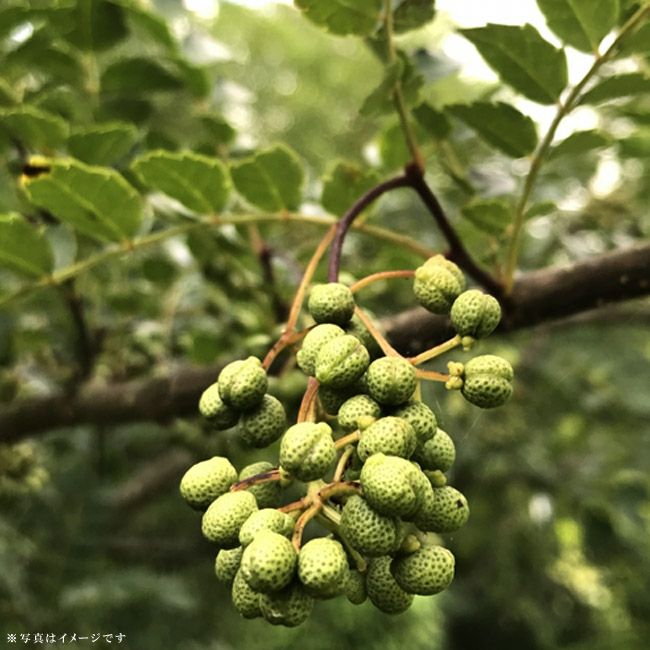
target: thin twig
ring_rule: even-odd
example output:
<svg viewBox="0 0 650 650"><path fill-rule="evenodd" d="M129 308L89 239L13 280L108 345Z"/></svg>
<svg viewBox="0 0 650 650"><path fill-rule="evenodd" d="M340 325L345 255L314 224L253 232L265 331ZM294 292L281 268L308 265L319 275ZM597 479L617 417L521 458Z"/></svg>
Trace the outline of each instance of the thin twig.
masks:
<svg viewBox="0 0 650 650"><path fill-rule="evenodd" d="M504 290L502 285L486 271L479 267L467 250L449 220L437 198L427 183L422 173L416 166L411 164L406 167L405 173L410 185L417 193L433 217L449 245L448 258L456 263L462 268L475 280L501 301L503 298Z"/></svg>
<svg viewBox="0 0 650 650"><path fill-rule="evenodd" d="M281 480L282 476L280 471L278 468L254 475L245 479L239 481L230 486L230 492L245 490L251 487L251 486L263 483Z"/></svg>
<svg viewBox="0 0 650 650"><path fill-rule="evenodd" d="M425 380L446 383L449 379L450 375L433 371L428 371L417 369L416 372L416 377Z"/></svg>
<svg viewBox="0 0 650 650"><path fill-rule="evenodd" d="M330 252L328 274L328 282L334 282L338 281L341 259L342 246L347 233L356 217L376 199L383 194L394 189L401 187L405 187L409 185L409 179L404 175L400 175L380 183L361 196L341 218L337 223L335 237Z"/></svg>
<svg viewBox="0 0 650 650"><path fill-rule="evenodd" d="M334 473L332 481L337 482L341 480L346 469L348 463L355 450L353 446L350 445L344 450L339 459Z"/></svg>
<svg viewBox="0 0 650 650"><path fill-rule="evenodd" d="M320 500L317 500L305 510L296 522L292 538L292 542L296 552L300 551L304 529L307 524L312 519L319 513L322 507Z"/></svg>
<svg viewBox="0 0 650 650"><path fill-rule="evenodd" d="M461 344L462 338L459 334L450 339L423 352L414 357L408 359L409 362L414 365L418 365L443 354L453 349Z"/></svg>
<svg viewBox="0 0 650 650"><path fill-rule="evenodd" d="M360 431L356 431L347 435L342 437L335 441L335 447L337 450L345 447L348 445L359 441L360 437ZM337 480L335 478L334 482Z"/></svg>
<svg viewBox="0 0 650 650"><path fill-rule="evenodd" d="M315 378L310 377L300 406L297 418L297 423L308 421L313 414L314 405L317 394L319 384Z"/></svg>

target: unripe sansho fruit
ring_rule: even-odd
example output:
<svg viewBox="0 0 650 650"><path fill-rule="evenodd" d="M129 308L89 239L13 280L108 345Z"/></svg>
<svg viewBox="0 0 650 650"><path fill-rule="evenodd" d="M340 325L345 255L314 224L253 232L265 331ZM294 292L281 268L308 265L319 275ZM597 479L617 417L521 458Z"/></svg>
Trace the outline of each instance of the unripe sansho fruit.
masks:
<svg viewBox="0 0 650 650"><path fill-rule="evenodd" d="M279 439L286 428L287 421L285 411L281 402L273 396L265 394L260 404L249 411L242 413L239 425L239 433L242 439L246 444L258 448L266 447Z"/></svg>
<svg viewBox="0 0 650 650"><path fill-rule="evenodd" d="M298 557L298 576L308 593L315 597L326 598L335 596L343 591L350 572L346 552L338 541L326 538L317 538L309 541L301 547Z"/></svg>
<svg viewBox="0 0 650 650"><path fill-rule="evenodd" d="M254 495L246 491L226 492L211 503L202 518L202 533L207 539L216 543L222 548L233 548L239 545L238 537L240 528L252 512L258 509Z"/></svg>
<svg viewBox="0 0 650 650"><path fill-rule="evenodd" d="M374 556L381 556L396 550L399 534L397 518L383 516L373 510L370 506L362 497L354 495L348 499L343 508L341 514L340 530L351 545L363 555Z"/></svg>
<svg viewBox="0 0 650 650"><path fill-rule="evenodd" d="M232 583L236 574L239 569L243 552L243 548L240 546L233 549L221 549L218 553L215 560L215 572L217 579L228 584Z"/></svg>
<svg viewBox="0 0 650 650"><path fill-rule="evenodd" d="M465 287L465 280L462 272L457 265L440 255L435 255L427 260L423 265L416 269L413 289L417 300L426 309L437 314L448 314L452 304Z"/></svg>
<svg viewBox="0 0 650 650"><path fill-rule="evenodd" d="M413 515L418 509L422 498L422 478L427 483L427 479L423 475L421 480L417 475L422 473L409 461L396 456L389 456L379 453L368 458L361 471L360 479L365 499L374 510L382 515L403 517Z"/></svg>
<svg viewBox="0 0 650 650"><path fill-rule="evenodd" d="M400 357L382 357L372 362L368 368L366 379L370 396L382 405L395 406L407 402L415 390L416 386L416 368L406 360Z"/></svg>
<svg viewBox="0 0 650 650"><path fill-rule="evenodd" d="M198 463L189 468L181 479L180 488L181 495L190 506L196 509L205 509L217 498L228 491L230 487L237 479L237 472L228 459L224 457L217 456Z"/></svg>
<svg viewBox="0 0 650 650"><path fill-rule="evenodd" d="M391 413L391 415L404 419L413 427L419 445L434 437L437 429L437 422L436 417L432 410L425 404L421 401L412 401L398 408Z"/></svg>
<svg viewBox="0 0 650 650"><path fill-rule="evenodd" d="M349 335L343 335L332 340L321 347L316 357L315 368L315 377L322 385L340 389L351 385L363 375L369 364L369 354L367 350L356 337Z"/></svg>
<svg viewBox="0 0 650 650"><path fill-rule="evenodd" d="M360 433L361 437L357 447L357 452L361 460L365 461L372 455L378 453L406 458L410 458L416 447L416 438L414 430L406 420L391 416L387 416L376 421Z"/></svg>
<svg viewBox="0 0 650 650"><path fill-rule="evenodd" d="M453 327L460 336L468 336L479 339L489 336L497 326L501 318L501 309L497 300L492 296L473 289L460 294L451 307L450 315Z"/></svg>
<svg viewBox="0 0 650 650"><path fill-rule="evenodd" d="M217 381L203 392L199 401L199 411L204 418L219 430L227 429L235 425L239 418L239 412L224 403L220 395Z"/></svg>
<svg viewBox="0 0 650 650"><path fill-rule="evenodd" d="M454 576L455 558L449 550L440 546L425 546L407 556L394 559L391 565L391 573L400 587L408 593L422 595L434 595L446 589L452 581Z"/></svg>
<svg viewBox="0 0 650 650"><path fill-rule="evenodd" d="M325 423L302 422L290 427L283 436L280 447L280 466L290 474L299 480L304 481L316 480L324 475L336 458L336 450L332 436L332 429Z"/></svg>
<svg viewBox="0 0 650 650"><path fill-rule="evenodd" d="M247 583L257 591L263 592L278 591L290 583L294 575L297 561L297 554L290 540L278 533L268 530L261 530L244 550L241 561L241 572Z"/></svg>
<svg viewBox="0 0 650 650"><path fill-rule="evenodd" d="M406 611L412 603L414 596L403 589L396 581L391 573L390 568L392 558L385 556L372 559L369 563L366 578L366 587L368 596L373 604L382 611L388 614L397 614Z"/></svg>
<svg viewBox="0 0 650 650"><path fill-rule="evenodd" d="M513 369L509 362L502 358L494 355L482 355L471 359L464 365L463 382L461 393L471 403L482 408L494 408L502 405L508 400L512 393Z"/></svg>
<svg viewBox="0 0 650 650"><path fill-rule="evenodd" d="M460 491L450 486L446 486L433 488L432 495L427 497L422 507L418 512L414 522L423 531L442 533L448 533L459 529L466 523L469 517L469 506L466 498Z"/></svg>
<svg viewBox="0 0 650 650"><path fill-rule="evenodd" d="M359 605L363 603L367 599L367 595L365 583L365 576L358 571L352 569L349 573L348 579L345 584L344 592L347 598L352 604Z"/></svg>
<svg viewBox="0 0 650 650"><path fill-rule="evenodd" d="M308 301L308 311L317 323L331 323L341 325L346 325L350 320L354 314L355 304L354 298L350 289L346 286L337 282L332 282L325 284L315 285L311 290Z"/></svg>
<svg viewBox="0 0 650 650"><path fill-rule="evenodd" d="M281 486L279 481L270 481L249 486L246 491L254 495L259 508L277 507L279 501L281 490ZM239 481L273 470L274 467L270 462L262 461L245 466L241 471L238 477Z"/></svg>
<svg viewBox="0 0 650 650"><path fill-rule="evenodd" d="M274 625L282 625L288 627L296 627L307 619L313 607L313 598L307 594L302 586L295 581L281 591L259 595L259 606L264 619Z"/></svg>
<svg viewBox="0 0 650 650"><path fill-rule="evenodd" d="M266 392L268 385L267 375L258 358L252 356L244 360L235 361L224 367L219 376L218 385L220 396L225 403L239 410L246 410L257 406L262 400Z"/></svg>
<svg viewBox="0 0 650 650"><path fill-rule="evenodd" d="M455 460L456 454L455 446L450 436L439 427L434 437L416 448L413 458L424 470L439 470L443 472L447 471L453 464Z"/></svg>
<svg viewBox="0 0 650 650"><path fill-rule="evenodd" d="M351 432L360 428L359 421L363 417L363 423L367 424L367 418L378 419L381 415L381 408L379 404L370 397L362 394L351 397L342 404L338 411L338 422L341 428L346 432Z"/></svg>
<svg viewBox="0 0 650 650"><path fill-rule="evenodd" d="M315 363L317 354L323 345L337 337L345 335L345 331L337 325L331 324L323 324L318 325L308 332L303 341L301 348L296 356L297 364L306 375L315 376Z"/></svg>
<svg viewBox="0 0 650 650"><path fill-rule="evenodd" d="M243 548L253 541L258 533L263 530L269 530L282 535L288 538L292 534L294 526L294 521L292 517L285 513L273 508L264 508L253 512L243 524L239 532L239 540Z"/></svg>
<svg viewBox="0 0 650 650"><path fill-rule="evenodd" d="M261 616L262 613L259 605L260 593L252 589L245 580L240 569L236 574L233 581L231 594L234 607L244 618L251 619Z"/></svg>

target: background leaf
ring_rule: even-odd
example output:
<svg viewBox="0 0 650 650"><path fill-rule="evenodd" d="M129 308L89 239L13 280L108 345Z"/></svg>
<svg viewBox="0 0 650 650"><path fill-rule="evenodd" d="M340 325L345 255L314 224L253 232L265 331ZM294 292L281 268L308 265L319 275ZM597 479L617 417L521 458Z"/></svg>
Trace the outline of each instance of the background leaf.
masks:
<svg viewBox="0 0 650 650"><path fill-rule="evenodd" d="M537 135L534 122L529 118L510 105L500 102L493 104L482 102L477 102L470 105L453 105L445 107L451 114L460 119L476 131L482 138L508 155L514 157L520 157L530 154L535 149L537 142Z"/></svg>
<svg viewBox="0 0 650 650"><path fill-rule="evenodd" d="M262 209L276 212L284 209L289 210L295 209L299 206L301 199L301 190L304 178L303 168L299 158L295 152L285 145L277 145L231 167L231 173L236 189L248 202Z"/></svg>
<svg viewBox="0 0 650 650"><path fill-rule="evenodd" d="M346 212L355 201L379 181L379 175L373 170L363 169L352 163L339 160L324 179L321 202L327 211L335 215L341 215Z"/></svg>
<svg viewBox="0 0 650 650"><path fill-rule="evenodd" d="M21 274L34 278L38 278L51 272L53 268L53 256L48 242L37 228L31 225L21 216L17 214L0 214L0 265L11 269Z"/></svg>
<svg viewBox="0 0 650 650"><path fill-rule="evenodd" d="M174 153L165 151L153 151L137 159L133 165L134 170L148 187L160 191L177 200L191 210L201 213L219 213L225 205L229 194L230 184L225 166L217 159L189 152Z"/></svg>
<svg viewBox="0 0 650 650"><path fill-rule="evenodd" d="M105 69L101 77L101 87L103 93L115 93L145 95L150 92L175 90L182 86L182 82L178 75L155 60L144 57L131 57L118 60Z"/></svg>
<svg viewBox="0 0 650 650"><path fill-rule="evenodd" d="M619 14L619 0L537 0L537 4L544 15L550 29L561 39L566 43L582 51L589 52L595 52L600 42L617 25Z"/></svg>
<svg viewBox="0 0 650 650"><path fill-rule="evenodd" d="M512 208L506 201L499 199L476 199L462 207L461 211L463 216L477 228L483 232L488 234L497 236L501 235L512 220Z"/></svg>
<svg viewBox="0 0 650 650"><path fill-rule="evenodd" d="M485 60L499 75L504 81L528 98L542 104L552 104L557 101L568 80L567 64L564 52L556 49L547 41L543 39L535 28L528 24L521 26L489 24L485 27L461 30L460 33L473 43Z"/></svg>
<svg viewBox="0 0 650 650"><path fill-rule="evenodd" d="M582 96L579 103L582 104L596 104L623 97L632 95L645 93L650 91L650 78L641 73L633 72L607 78L595 85Z"/></svg>
<svg viewBox="0 0 650 650"><path fill-rule="evenodd" d="M404 100L407 105L417 103L422 82L422 78L417 72L411 61L401 52L398 59L387 67L383 79L379 85L365 100L360 110L361 114L365 116L375 116L394 112L393 93L396 83L400 81Z"/></svg>
<svg viewBox="0 0 650 650"><path fill-rule="evenodd" d="M552 148L549 154L549 159L556 158L567 155L579 155L591 150L601 148L610 144L610 138L598 130L576 131Z"/></svg>
<svg viewBox="0 0 650 650"><path fill-rule="evenodd" d="M29 149L54 149L61 145L65 140L68 134L68 127L65 121L57 116L29 105L24 105L20 107L0 109L0 127L7 131L12 138L16 140L23 146Z"/></svg>
<svg viewBox="0 0 650 650"><path fill-rule="evenodd" d="M382 7L382 0L294 0L296 6L303 11L304 15L318 25L335 34L344 35L348 34L367 35L373 32L376 28L380 19Z"/></svg>
<svg viewBox="0 0 650 650"><path fill-rule="evenodd" d="M67 223L80 232L94 239L102 241L120 241L131 238L138 232L143 216L140 197L135 190L122 176L112 169L89 166L74 160L53 161L50 172L27 181L25 188L30 200L36 205L47 210L63 222Z"/></svg>
<svg viewBox="0 0 650 650"><path fill-rule="evenodd" d="M432 20L435 14L435 0L405 0L393 11L393 28L396 33L402 33L410 30L419 28Z"/></svg>
<svg viewBox="0 0 650 650"><path fill-rule="evenodd" d="M414 108L412 112L418 123L421 128L435 139L444 139L451 133L451 126L449 121L444 113L433 108L432 106L425 102Z"/></svg>
<svg viewBox="0 0 650 650"><path fill-rule="evenodd" d="M84 127L75 129L68 139L68 150L73 156L86 163L97 165L112 165L126 156L133 147L138 136L138 131L133 125L126 123L113 122Z"/></svg>

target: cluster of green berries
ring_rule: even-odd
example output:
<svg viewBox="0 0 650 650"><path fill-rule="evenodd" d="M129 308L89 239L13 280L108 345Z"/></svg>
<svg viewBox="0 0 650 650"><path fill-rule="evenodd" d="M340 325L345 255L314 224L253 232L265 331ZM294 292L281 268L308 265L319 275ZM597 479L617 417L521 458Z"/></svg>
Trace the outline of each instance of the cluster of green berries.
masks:
<svg viewBox="0 0 650 650"><path fill-rule="evenodd" d="M369 601L384 613L397 614L408 609L416 595L429 596L445 590L454 578L455 558L438 537L460 529L470 517L466 496L447 483L446 475L456 459L454 440L440 428L434 411L420 400L415 363L398 355L382 356L369 344L369 330L355 318L355 301L350 288L337 282L314 286L307 305L315 324L309 329L295 358L299 367L312 381L304 399L311 400L300 421L289 427L282 404L267 393L266 371L256 357L230 363L201 397L199 407L203 416L218 430L236 425L244 442L263 448L279 440L278 467L265 462L245 466L239 473L226 457L215 457L195 464L183 476L179 490L189 505L202 512L201 531L218 548L214 569L218 579L230 585L233 605L245 618L261 617L273 625L297 626L307 619L316 600L345 596L353 605ZM476 290L464 291L465 280L457 266L436 255L415 272L414 292L421 305L437 313L448 313L464 346L490 334L499 323L500 309L495 299ZM501 405L511 393L512 369L505 360L486 354L463 364L451 362L447 388L460 390L470 402L486 409ZM285 488L296 481L308 484L304 498L288 503ZM321 536L303 533L311 520L322 526Z"/></svg>

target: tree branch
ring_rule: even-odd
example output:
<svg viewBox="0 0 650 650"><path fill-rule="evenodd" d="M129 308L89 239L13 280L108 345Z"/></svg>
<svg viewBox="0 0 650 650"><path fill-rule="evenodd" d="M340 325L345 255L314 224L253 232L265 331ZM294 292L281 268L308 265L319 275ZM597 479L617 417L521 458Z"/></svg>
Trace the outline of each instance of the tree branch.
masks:
<svg viewBox="0 0 650 650"><path fill-rule="evenodd" d="M220 368L216 366L199 368L190 366L174 369L166 375L112 385L87 385L73 398L60 395L23 400L8 406L0 414L0 442L12 442L30 435L62 427L86 424L114 424L142 420L165 421L174 417L195 414L200 393L217 377ZM562 267L529 272L520 277L514 287L510 300L504 307L504 317L499 329L504 333L575 315L604 305L650 294L650 242L636 247L616 251ZM384 321L383 325L392 344L404 354L413 355L453 335L447 320L416 308Z"/></svg>

